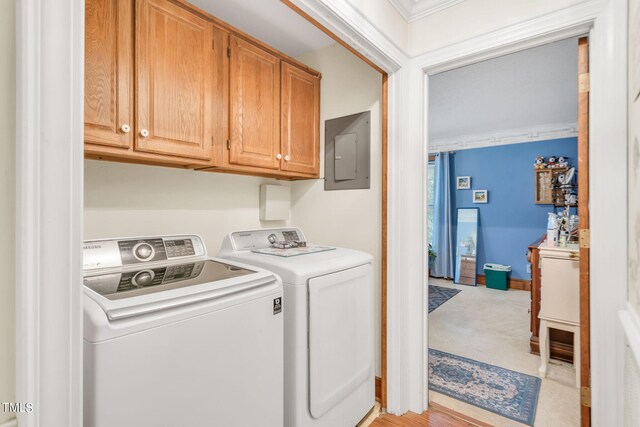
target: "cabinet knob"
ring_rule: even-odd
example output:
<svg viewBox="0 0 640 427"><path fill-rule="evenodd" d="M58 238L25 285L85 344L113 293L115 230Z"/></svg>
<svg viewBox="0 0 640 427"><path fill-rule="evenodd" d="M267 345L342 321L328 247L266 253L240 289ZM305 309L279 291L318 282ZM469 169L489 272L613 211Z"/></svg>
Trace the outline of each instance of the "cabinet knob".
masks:
<svg viewBox="0 0 640 427"><path fill-rule="evenodd" d="M278 153L276 156L276 157L278 160L282 159L282 154Z"/></svg>
<svg viewBox="0 0 640 427"><path fill-rule="evenodd" d="M289 161L290 160L290 156L288 155L287 154L284 158L285 161Z"/></svg>
<svg viewBox="0 0 640 427"><path fill-rule="evenodd" d="M123 124L120 129L123 133L129 133L131 131L131 127L127 124Z"/></svg>
<svg viewBox="0 0 640 427"><path fill-rule="evenodd" d="M142 129L140 132L140 136L144 138L148 137L149 135L149 131L146 129Z"/></svg>

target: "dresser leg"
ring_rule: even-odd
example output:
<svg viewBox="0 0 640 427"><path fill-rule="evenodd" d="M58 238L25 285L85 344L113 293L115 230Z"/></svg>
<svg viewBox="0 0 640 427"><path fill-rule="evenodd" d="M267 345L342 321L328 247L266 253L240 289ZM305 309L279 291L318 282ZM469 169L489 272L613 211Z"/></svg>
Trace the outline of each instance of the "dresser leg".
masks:
<svg viewBox="0 0 640 427"><path fill-rule="evenodd" d="M539 329L539 344L541 363L539 370L539 374L541 378L546 378L547 366L549 355L550 348L549 343L548 330L547 321L542 319L541 318Z"/></svg>

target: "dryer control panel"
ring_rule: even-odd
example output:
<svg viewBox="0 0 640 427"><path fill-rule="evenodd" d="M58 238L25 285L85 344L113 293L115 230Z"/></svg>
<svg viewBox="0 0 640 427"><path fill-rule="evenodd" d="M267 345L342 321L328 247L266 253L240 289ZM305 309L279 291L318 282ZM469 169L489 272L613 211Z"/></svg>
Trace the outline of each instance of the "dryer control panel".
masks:
<svg viewBox="0 0 640 427"><path fill-rule="evenodd" d="M163 261L204 256L206 252L204 244L201 238L195 235L181 235L179 236L153 237L95 240L85 241L83 247L83 267L85 271Z"/></svg>
<svg viewBox="0 0 640 427"><path fill-rule="evenodd" d="M306 242L306 239L301 229L293 227L288 228L268 229L253 230L234 232L229 235L223 243L223 251L226 244L230 243L233 248L227 248L235 251L239 251L261 249L273 247L276 242L283 244L287 242Z"/></svg>

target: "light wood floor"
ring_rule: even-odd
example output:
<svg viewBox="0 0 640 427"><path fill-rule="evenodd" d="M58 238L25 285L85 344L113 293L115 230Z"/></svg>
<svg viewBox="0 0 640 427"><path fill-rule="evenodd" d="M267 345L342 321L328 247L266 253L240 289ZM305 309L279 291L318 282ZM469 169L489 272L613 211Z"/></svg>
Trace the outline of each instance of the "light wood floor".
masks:
<svg viewBox="0 0 640 427"><path fill-rule="evenodd" d="M378 417L369 427L422 427L426 426L435 427L491 427L490 425L476 420L434 403L429 403L430 409L422 414L418 415L410 412L402 416L398 416L387 414Z"/></svg>

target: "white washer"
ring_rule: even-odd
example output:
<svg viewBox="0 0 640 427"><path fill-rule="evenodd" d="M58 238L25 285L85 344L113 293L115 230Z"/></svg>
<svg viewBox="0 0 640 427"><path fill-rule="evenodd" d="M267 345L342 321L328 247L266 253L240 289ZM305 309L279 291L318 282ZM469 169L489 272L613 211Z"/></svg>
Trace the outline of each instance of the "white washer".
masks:
<svg viewBox="0 0 640 427"><path fill-rule="evenodd" d="M281 427L283 423L283 335L282 282L273 273L248 265L207 257L204 244L197 235L162 237L128 238L84 242L84 427L237 426L259 426Z"/></svg>
<svg viewBox="0 0 640 427"><path fill-rule="evenodd" d="M267 269L279 275L284 283L285 322L284 357L285 427L354 427L375 405L374 349L374 297L371 255L354 250L321 246L311 246L289 249L274 249L269 241L270 234L272 241L307 241L299 228L281 228L234 232L226 237L218 256Z"/></svg>

